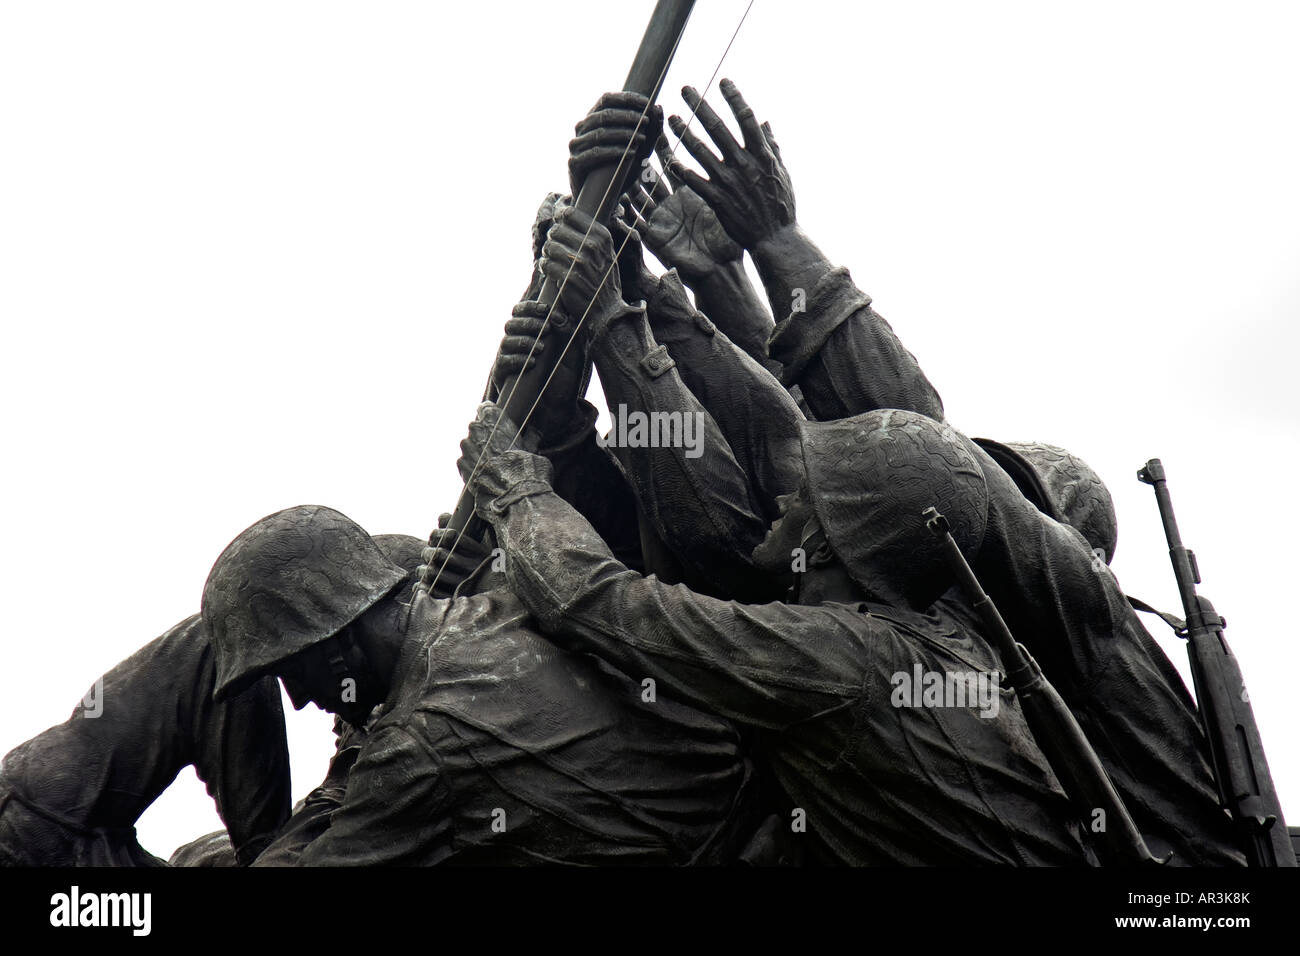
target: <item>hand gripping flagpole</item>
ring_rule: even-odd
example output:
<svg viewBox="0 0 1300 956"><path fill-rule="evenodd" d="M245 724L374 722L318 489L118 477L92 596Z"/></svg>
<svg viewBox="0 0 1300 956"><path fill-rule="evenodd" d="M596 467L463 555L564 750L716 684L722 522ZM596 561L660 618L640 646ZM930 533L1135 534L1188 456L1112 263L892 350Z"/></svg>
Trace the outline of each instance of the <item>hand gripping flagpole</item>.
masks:
<svg viewBox="0 0 1300 956"><path fill-rule="evenodd" d="M457 531L454 541L436 571L430 566L422 567L420 578L415 587L415 597L430 593L434 589L463 538L468 532L480 540L484 532L481 521L473 515L473 500L467 490L485 459L481 459L475 465L470 477L458 498L456 515L463 515L463 520L458 524L454 516L447 529ZM538 406L547 387L572 346L594 303L594 298L569 330L570 317L558 315L556 323L565 323L558 328L564 333L564 344L558 355L551 351L545 369L537 372L538 366L534 366L529 379L535 382L545 371L545 377L537 387L527 410L521 418L512 413L509 417L517 423L521 434L526 433L531 416ZM676 32L672 50L664 57L655 56L648 65L642 63L647 57L642 55L654 36L667 36L667 27L657 26L653 17L642 43L637 60L629 74L626 88L635 83L643 82L655 65L662 62L658 76L651 85L656 94L647 96L647 104L642 113L643 120L654 100L671 61L673 51L680 40L688 10L681 14L680 24L670 28ZM609 167L613 172L600 194L600 202L594 207L607 218L613 206L612 184L621 182L620 178L631 163L632 140L630 138L619 162ZM537 344L556 312L555 305L575 267L571 263L552 300L538 336L524 361L525 366L535 356ZM704 88L706 92L713 85L730 50L753 5L754 0L750 0L729 41ZM601 281L597 291L608 281L630 237L630 232L623 240ZM515 393L520 389L521 377L515 377L505 383L511 394L498 402L505 407L512 407ZM692 125L700 104L692 108L686 123L687 130ZM492 425L486 444L490 444L501 419ZM680 143L675 143L669 151L670 156L675 152ZM583 237L583 243L592 230L590 225ZM521 435L516 435L511 444L512 448ZM587 192L585 185L580 189L580 196ZM656 16L666 4L661 1ZM645 210L639 209L635 212L640 216ZM546 285L557 285L548 279ZM525 404L521 399L518 406ZM593 217L593 227L597 220Z"/></svg>
<svg viewBox="0 0 1300 956"><path fill-rule="evenodd" d="M622 89L641 94L654 103L694 5L694 0L658 0ZM512 421L522 423L544 389L574 333L575 327L554 308L563 284L547 276L537 298L549 308L545 324L560 335L559 347L549 348L539 355L534 365L503 385L501 405L504 415ZM636 160L629 143L618 164L592 169L582 184L574 203L579 210L592 216L595 222L606 222L619 198L613 187L624 182ZM480 522L474 518L474 497L463 491L447 527L477 538L483 537Z"/></svg>

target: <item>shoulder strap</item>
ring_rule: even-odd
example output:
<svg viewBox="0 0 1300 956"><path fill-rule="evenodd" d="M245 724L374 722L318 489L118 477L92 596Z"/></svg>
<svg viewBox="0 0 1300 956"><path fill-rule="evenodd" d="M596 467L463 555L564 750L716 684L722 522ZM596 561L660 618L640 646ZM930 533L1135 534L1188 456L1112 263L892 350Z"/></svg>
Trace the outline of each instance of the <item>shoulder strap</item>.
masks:
<svg viewBox="0 0 1300 956"><path fill-rule="evenodd" d="M1172 628L1178 637L1187 637L1187 627L1185 621L1170 613L1159 611L1140 599L1126 595L1127 601L1135 610L1156 615Z"/></svg>

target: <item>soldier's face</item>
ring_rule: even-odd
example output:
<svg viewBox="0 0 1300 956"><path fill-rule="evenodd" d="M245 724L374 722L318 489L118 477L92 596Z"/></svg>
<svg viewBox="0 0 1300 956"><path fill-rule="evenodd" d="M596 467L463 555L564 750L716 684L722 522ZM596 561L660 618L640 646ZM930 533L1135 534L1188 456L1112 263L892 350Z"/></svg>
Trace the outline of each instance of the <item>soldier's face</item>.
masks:
<svg viewBox="0 0 1300 956"><path fill-rule="evenodd" d="M309 703L315 703L323 709L329 709L326 705L329 699L328 686L333 676L326 661L322 670L318 647L311 647L282 662L278 668L278 675L295 709L300 711Z"/></svg>
<svg viewBox="0 0 1300 956"><path fill-rule="evenodd" d="M364 722L374 704L367 685L374 682L367 679L368 671L357 658L359 654L346 654L344 645L336 638L309 647L281 663L276 670L295 709L301 710L309 703L314 703L321 709L336 714L351 723Z"/></svg>
<svg viewBox="0 0 1300 956"><path fill-rule="evenodd" d="M280 679L295 709L300 711L312 700L311 693L300 683L298 678L282 673Z"/></svg>

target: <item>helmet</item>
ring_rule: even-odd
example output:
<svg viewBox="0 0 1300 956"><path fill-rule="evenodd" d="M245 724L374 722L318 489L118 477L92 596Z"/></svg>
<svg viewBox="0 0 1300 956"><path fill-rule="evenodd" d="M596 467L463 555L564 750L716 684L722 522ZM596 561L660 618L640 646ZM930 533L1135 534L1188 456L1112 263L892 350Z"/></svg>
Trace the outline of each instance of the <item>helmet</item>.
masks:
<svg viewBox="0 0 1300 956"><path fill-rule="evenodd" d="M423 562L423 550L429 546L427 541L410 535L400 534L382 534L371 536L387 559L404 570L411 579L413 585L416 571Z"/></svg>
<svg viewBox="0 0 1300 956"><path fill-rule="evenodd" d="M1117 518L1112 498L1102 479L1084 460L1064 449L1042 442L1014 442L1002 443L987 439L974 439L1018 485L1023 494L1045 514L1078 530L1092 549L1103 551L1108 564L1112 559L1117 545Z"/></svg>
<svg viewBox="0 0 1300 956"><path fill-rule="evenodd" d="M367 532L340 512L321 506L296 506L265 517L237 536L216 561L205 583L200 614L216 650L217 668L215 699L221 700L263 675L281 661L336 634L393 590L407 574L387 558Z"/></svg>
<svg viewBox="0 0 1300 956"><path fill-rule="evenodd" d="M811 500L831 548L856 582L881 597L903 596L916 609L925 609L949 587L952 581L940 542L927 528L923 510L934 505L947 519L958 546L969 560L982 544L987 516L988 496L983 470L963 437L947 425L911 411L877 410L835 421L801 423L802 446Z"/></svg>

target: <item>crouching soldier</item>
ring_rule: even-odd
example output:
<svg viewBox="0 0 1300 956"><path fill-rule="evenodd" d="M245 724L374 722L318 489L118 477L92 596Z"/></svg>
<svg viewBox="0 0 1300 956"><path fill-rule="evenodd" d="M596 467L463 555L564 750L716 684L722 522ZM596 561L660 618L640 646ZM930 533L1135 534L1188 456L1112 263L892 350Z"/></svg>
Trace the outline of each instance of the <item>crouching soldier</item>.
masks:
<svg viewBox="0 0 1300 956"><path fill-rule="evenodd" d="M628 676L585 656L567 653L542 637L526 608L510 590L496 586L470 596L438 600L424 593L412 601L413 576L387 559L365 531L336 510L303 505L267 516L237 537L215 563L204 590L203 617L219 652L217 699L224 699L264 675L278 675L296 706L310 701L355 723L382 705L346 779L345 794L324 832L306 845L294 862L307 865L539 864L677 864L729 862L757 823L751 807L751 774L734 727L648 685L640 673Z"/></svg>
<svg viewBox="0 0 1300 956"><path fill-rule="evenodd" d="M323 782L293 807L292 815L252 864L258 866L291 865L304 847L328 828L330 817L342 802L347 774L358 755L367 730L366 724L356 726L336 716L334 726L336 749ZM168 861L171 866L216 867L237 865L230 839L226 831L218 831L203 836L177 849ZM418 569L426 543L412 536L400 534L380 534L372 537L386 558L401 567L409 570ZM373 711L367 720L367 724L375 718Z"/></svg>
<svg viewBox="0 0 1300 956"><path fill-rule="evenodd" d="M207 787L228 830L238 863L247 864L263 850L290 814L290 784L288 751L279 689L273 680L252 682L239 694L215 703L216 665L213 649L194 614L100 677L69 719L11 750L0 766L0 866L162 866L164 862L145 851L136 839L135 822L186 766L191 765Z"/></svg>

